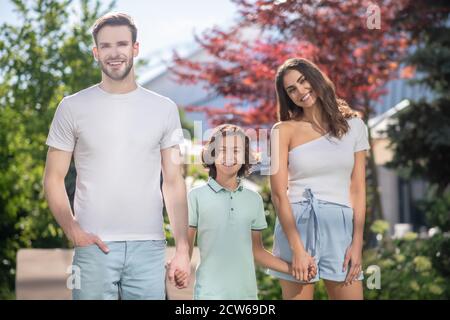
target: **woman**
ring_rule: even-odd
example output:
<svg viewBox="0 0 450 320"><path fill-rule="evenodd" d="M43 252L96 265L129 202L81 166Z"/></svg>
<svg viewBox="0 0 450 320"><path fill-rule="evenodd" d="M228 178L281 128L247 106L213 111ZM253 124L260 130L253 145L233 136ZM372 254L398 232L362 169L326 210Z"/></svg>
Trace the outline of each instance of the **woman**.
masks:
<svg viewBox="0 0 450 320"><path fill-rule="evenodd" d="M272 130L271 144L272 150L272 170L271 177L272 199L277 212L277 219L275 229L273 254L292 263L292 276L272 271L268 272L280 279L284 299L313 299L314 283L323 278L330 299L363 299L361 262L363 239L363 231L366 201L365 196L365 150L369 149L366 124L343 101L337 98L332 82L310 61L303 59L289 59L278 69L276 80L279 120ZM314 262L317 266L317 273L312 279L308 274L308 267Z"/></svg>

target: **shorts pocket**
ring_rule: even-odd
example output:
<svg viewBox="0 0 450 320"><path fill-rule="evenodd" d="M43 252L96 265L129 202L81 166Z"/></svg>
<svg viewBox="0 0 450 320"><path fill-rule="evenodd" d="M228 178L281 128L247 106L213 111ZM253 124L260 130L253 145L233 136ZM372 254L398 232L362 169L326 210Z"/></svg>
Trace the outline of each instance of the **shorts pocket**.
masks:
<svg viewBox="0 0 450 320"><path fill-rule="evenodd" d="M90 244L92 245L82 246L75 246L74 249L76 251L81 251L89 249L94 247L98 245L95 244Z"/></svg>

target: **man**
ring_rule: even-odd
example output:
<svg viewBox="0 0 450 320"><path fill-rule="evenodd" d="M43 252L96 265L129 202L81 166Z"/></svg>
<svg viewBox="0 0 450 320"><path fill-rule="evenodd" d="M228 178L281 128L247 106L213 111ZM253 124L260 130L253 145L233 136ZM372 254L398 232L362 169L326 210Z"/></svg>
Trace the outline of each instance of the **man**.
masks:
<svg viewBox="0 0 450 320"><path fill-rule="evenodd" d="M67 236L74 243L74 270L79 270L80 287L73 290L73 299L165 299L165 239L162 210L163 206L160 185L161 169L163 176L163 193L176 244L176 252L167 271L169 279L174 284L174 271L190 273L187 233L187 209L185 184L181 173L179 145L183 140L177 107L171 100L138 86L135 81L133 61L138 54L137 29L130 17L122 13L110 13L96 20L92 33L95 44L93 54L102 71L102 82L63 99L56 111L46 143L49 147L44 178L44 189L50 209ZM73 216L65 189L64 181L73 153L77 177ZM179 288L187 287L187 279L175 285Z"/></svg>

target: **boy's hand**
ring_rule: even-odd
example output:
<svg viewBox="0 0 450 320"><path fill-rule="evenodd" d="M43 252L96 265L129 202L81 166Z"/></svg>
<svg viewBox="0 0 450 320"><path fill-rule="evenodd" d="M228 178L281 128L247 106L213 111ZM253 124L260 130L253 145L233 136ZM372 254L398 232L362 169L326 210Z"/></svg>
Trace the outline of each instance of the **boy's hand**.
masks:
<svg viewBox="0 0 450 320"><path fill-rule="evenodd" d="M188 253L186 254L183 252L179 253L177 252L173 258L166 264L167 269L167 273L169 281L179 289L185 288L189 285L190 267L190 258ZM185 280L182 282L175 282L175 271L179 270L186 274Z"/></svg>
<svg viewBox="0 0 450 320"><path fill-rule="evenodd" d="M308 266L308 280L306 281L310 281L316 276L317 272L317 268L315 263L313 263ZM292 272L292 264L288 263L288 268L290 275Z"/></svg>
<svg viewBox="0 0 450 320"><path fill-rule="evenodd" d="M175 278L175 285L178 289L185 288L188 278L188 274L185 272L181 271L177 269L174 274Z"/></svg>
<svg viewBox="0 0 450 320"><path fill-rule="evenodd" d="M181 289L187 287L188 274L185 272L181 271L178 269L176 269L174 273L174 284L177 289ZM171 265L171 261L168 261L165 266L165 267L167 270L169 269Z"/></svg>
<svg viewBox="0 0 450 320"><path fill-rule="evenodd" d="M317 268L315 263L313 263L308 266L308 281L310 281L316 276L317 272Z"/></svg>
<svg viewBox="0 0 450 320"><path fill-rule="evenodd" d="M310 265L308 267L308 282L312 280L316 276L317 272L317 268L315 263L310 263ZM290 275L292 272L292 264L288 263L288 268Z"/></svg>

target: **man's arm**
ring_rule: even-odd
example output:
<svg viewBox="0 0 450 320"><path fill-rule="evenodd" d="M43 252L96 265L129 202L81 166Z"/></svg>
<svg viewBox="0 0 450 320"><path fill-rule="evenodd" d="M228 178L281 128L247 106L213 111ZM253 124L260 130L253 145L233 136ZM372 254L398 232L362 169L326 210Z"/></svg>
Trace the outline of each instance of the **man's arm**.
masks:
<svg viewBox="0 0 450 320"><path fill-rule="evenodd" d="M187 273L189 280L190 270L189 245L188 240L188 216L186 192L186 188L184 179L182 175L181 166L182 161L179 147L175 146L161 150L162 169L163 177L163 193L169 219L172 228L176 246L176 252L174 257L171 261L168 273L169 280L174 284L174 272L177 270ZM188 281L187 279L183 286L178 288L187 287Z"/></svg>
<svg viewBox="0 0 450 320"><path fill-rule="evenodd" d="M57 222L61 227L68 238L75 246L87 246L93 244L97 244L104 252L108 252L106 245L96 236L83 231L73 216L66 190L64 180L69 168L72 156L72 152L67 152L50 147L48 151L44 175L43 182L45 195L50 209Z"/></svg>

